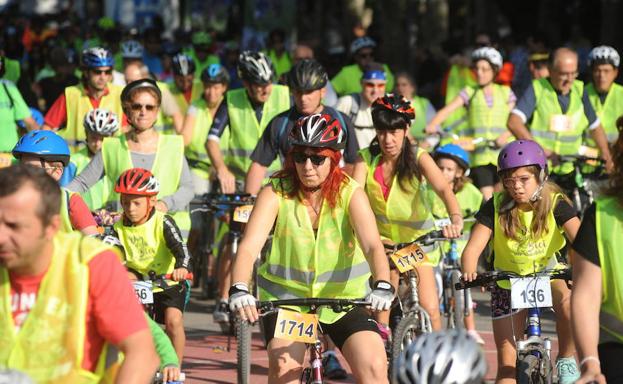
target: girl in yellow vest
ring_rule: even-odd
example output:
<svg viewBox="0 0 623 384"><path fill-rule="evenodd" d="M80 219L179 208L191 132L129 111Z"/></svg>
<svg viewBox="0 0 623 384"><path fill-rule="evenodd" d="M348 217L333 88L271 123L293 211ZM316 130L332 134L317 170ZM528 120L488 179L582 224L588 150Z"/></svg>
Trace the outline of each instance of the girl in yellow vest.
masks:
<svg viewBox="0 0 623 384"><path fill-rule="evenodd" d="M257 278L260 300L273 300L283 298L360 298L366 296L373 310L388 310L394 297L394 291L389 281L389 266L376 227L370 224L375 219L364 192L357 183L345 174L339 166L341 157L340 150L345 148L346 133L338 120L327 114L315 114L300 118L291 132L292 150L287 154L284 167L259 194L233 265L232 278L235 283L230 289L230 309L251 322L258 320L255 297L249 293L248 284L251 278L254 262L274 225L274 232L271 251L259 269ZM376 324L367 311L360 307L355 307L346 312L335 313L330 307L319 310L319 320L322 328L341 350L349 364L358 383L387 383L387 356ZM268 383L290 383L300 377L306 352L305 344L273 337L277 318L273 314L262 317L269 358ZM371 293L368 282L371 272L374 283Z"/></svg>
<svg viewBox="0 0 623 384"><path fill-rule="evenodd" d="M90 111L85 115L83 123L86 135L86 147L79 150L71 155L71 162L75 164L76 168L76 175L84 170L93 156L101 151L102 143L104 138L113 136L117 132L119 125L119 117L113 112L103 109L96 108ZM92 187L81 195L90 210L93 211L103 208L108 199L108 195L111 189L111 184L105 179L101 179Z"/></svg>
<svg viewBox="0 0 623 384"><path fill-rule="evenodd" d="M357 164L354 173L354 178L364 187L376 219L376 223L383 241L390 243L409 242L434 229L434 221L425 194L425 183L429 183L442 200L450 216L451 224L443 228L445 237L458 238L463 226L462 215L454 193L430 155L422 149L413 150L406 136L412 120L415 116L409 101L400 95L389 94L376 100L372 106L372 116L377 135L370 147L359 152L364 161ZM442 325L440 316L438 296L432 262L417 268L419 279L418 287L421 304L430 315L433 329L440 330ZM389 312L380 313L377 319L385 328L389 322ZM396 269L392 269L391 281L394 287L398 286L399 273ZM424 249L426 253L433 249Z"/></svg>
<svg viewBox="0 0 623 384"><path fill-rule="evenodd" d="M502 148L498 158L499 174L505 189L495 194L476 215L477 222L473 227L471 236L462 256L463 280L470 281L475 280L478 259L492 237L494 260L493 266L496 270L509 271L523 275L551 268L563 267L557 261L557 252L564 247L567 238L573 242L580 224L575 210L558 186L548 180L547 158L542 148L536 142L528 140L517 140ZM514 340L522 338L527 312L511 309L510 282L501 280L491 291L491 312L498 357L497 383L515 383L516 348ZM553 280L551 284L553 304L557 319L556 326L559 339L559 353L556 365L560 384L573 383L579 376L574 356L575 348L571 332L569 303L570 291L563 280Z"/></svg>
<svg viewBox="0 0 623 384"><path fill-rule="evenodd" d="M574 338L577 345L582 377L576 383L585 384L595 382L601 384L623 382L623 366L620 361L623 354L623 283L621 277L623 273L623 259L620 254L623 247L623 136L619 136L613 147L614 170L610 176L610 184L603 196L584 213L583 220L572 247L574 256L573 275L574 287L571 299L572 325ZM619 118L616 124L619 132L623 132L623 119Z"/></svg>
<svg viewBox="0 0 623 384"><path fill-rule="evenodd" d="M172 217L154 209L157 202L157 195L159 191L159 183L150 171L140 168L132 168L122 173L114 187L115 192L119 193L124 216L114 224L114 234L122 244L125 252L126 268L135 272L140 276L149 276L149 272L154 271L157 275L172 274L173 281L185 281L190 267L190 256L184 243L180 231ZM170 289L154 293L154 301L156 321L165 324L165 329L171 340L181 362L186 338L183 323L183 313L185 306L187 288L186 284L180 284Z"/></svg>
<svg viewBox="0 0 623 384"><path fill-rule="evenodd" d="M496 162L499 149L491 148L489 143L494 142L496 148L500 148L512 137L511 133L506 127L507 118L516 103L516 98L510 87L496 84L494 81L503 64L502 56L496 49L489 47L483 47L473 51L472 58L477 85L464 88L455 99L441 109L426 127L426 134L434 134L439 132L438 127L457 109L463 107L467 109L468 123L464 129L454 130L449 133L457 136L484 140L473 145L469 143L472 159L471 177L484 196L485 200L490 199L495 189L500 189L499 182L496 170Z"/></svg>
<svg viewBox="0 0 623 384"><path fill-rule="evenodd" d="M407 72L398 72L395 76L396 79L394 93L399 94L410 100L417 118L412 121L409 131L410 136L417 141L418 145L423 148L428 148L434 145L435 140L429 136L426 135L425 130L426 125L430 122L437 112L434 107L428 99L417 95L417 86L412 75Z"/></svg>
<svg viewBox="0 0 623 384"><path fill-rule="evenodd" d="M432 155L446 180L450 184L459 204L463 217L469 217L475 214L480 208L483 201L483 197L479 190L473 185L467 175L469 174L470 168L468 153L459 146L454 144L447 144L436 149ZM467 306L469 309L469 315L464 317L464 323L469 335L480 344L484 344L484 341L476 331L470 294ZM431 196L431 206L433 214L436 218L444 219L448 217L448 213L443 205L443 201L434 193L429 193ZM466 244L467 239L469 239L471 226L466 224L460 239L456 239L456 251L459 256ZM449 252L451 248L450 244L443 244L444 252Z"/></svg>

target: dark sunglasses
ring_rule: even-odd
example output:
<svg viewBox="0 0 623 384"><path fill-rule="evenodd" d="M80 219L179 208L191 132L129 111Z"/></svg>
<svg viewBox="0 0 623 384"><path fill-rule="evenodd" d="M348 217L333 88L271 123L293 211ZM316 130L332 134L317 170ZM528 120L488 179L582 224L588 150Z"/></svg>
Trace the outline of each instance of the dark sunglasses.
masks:
<svg viewBox="0 0 623 384"><path fill-rule="evenodd" d="M105 70L91 69L91 72L96 75L103 75L101 74L111 75L113 71L112 69Z"/></svg>
<svg viewBox="0 0 623 384"><path fill-rule="evenodd" d="M132 105L130 107L132 111L140 111L143 107L148 111L153 111L158 107L154 105L145 104L145 105L137 103L134 104L130 104Z"/></svg>
<svg viewBox="0 0 623 384"><path fill-rule="evenodd" d="M293 159L296 163L303 164L309 159L311 160L312 164L318 166L323 164L326 158L325 156L315 155L309 155L302 152L294 152L293 155Z"/></svg>

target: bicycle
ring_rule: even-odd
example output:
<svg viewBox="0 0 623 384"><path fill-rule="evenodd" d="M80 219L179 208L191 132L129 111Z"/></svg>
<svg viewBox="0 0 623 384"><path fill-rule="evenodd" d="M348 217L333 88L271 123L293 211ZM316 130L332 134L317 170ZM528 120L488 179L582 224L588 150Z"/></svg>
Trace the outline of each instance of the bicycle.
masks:
<svg viewBox="0 0 623 384"><path fill-rule="evenodd" d="M132 282L137 297L146 310L149 317L155 320L154 303L153 293L165 290L174 287L176 284L170 284L174 281L172 279L172 274L162 274L158 275L155 271L149 271L147 276L141 276L141 278ZM189 272L185 277L185 281L181 281L178 283L182 284L186 281L192 281L194 277L193 273Z"/></svg>
<svg viewBox="0 0 623 384"><path fill-rule="evenodd" d="M528 312L526 328L524 332L525 338L521 340L515 340L517 354L516 373L517 384L552 384L552 376L551 341L548 337L541 337L541 325L540 318L541 308L551 308L551 289L549 283L550 279L562 279L568 281L572 280L570 269L548 269L543 271L522 275L512 272L495 271L478 275L475 280L468 282L462 281L456 284L456 289L461 290L472 287L489 286L501 280L511 280L511 306L515 309L527 308Z"/></svg>
<svg viewBox="0 0 623 384"><path fill-rule="evenodd" d="M578 214L581 218L585 209L594 202L595 197L599 182L608 177L603 174L604 167L602 160L596 157L581 155L565 155L559 156L560 162L568 162L572 163L574 168L573 175L573 180L565 180L561 186L568 194L571 198ZM585 165L595 167L589 174L583 171ZM581 149L580 152L586 151Z"/></svg>
<svg viewBox="0 0 623 384"><path fill-rule="evenodd" d="M319 307L329 307L336 312L343 312L353 306L367 306L371 304L363 299L339 299L317 298L299 298L297 299L289 299L257 302L257 307L262 316L279 311L275 332L275 337L281 337L305 343L309 352L309 366L305 367L301 375L300 382L308 384L323 384L322 344L318 333L320 326L315 314ZM237 383L242 384L248 384L250 375L251 340L250 335L250 325L248 321L238 320L237 325L240 333L249 337L238 337L237 354L238 361L237 370ZM288 306L305 306L311 308L308 313L304 314L279 308Z"/></svg>
<svg viewBox="0 0 623 384"><path fill-rule="evenodd" d="M401 313L402 317L392 330L391 345L388 352L389 366L391 376L395 361L405 348L420 334L432 332L432 324L429 313L419 304L418 279L416 268L426 260L426 255L419 246L429 246L437 242L446 240L441 230L436 230L426 234L411 242L384 245L387 252L400 273L400 279L398 292L395 303Z"/></svg>

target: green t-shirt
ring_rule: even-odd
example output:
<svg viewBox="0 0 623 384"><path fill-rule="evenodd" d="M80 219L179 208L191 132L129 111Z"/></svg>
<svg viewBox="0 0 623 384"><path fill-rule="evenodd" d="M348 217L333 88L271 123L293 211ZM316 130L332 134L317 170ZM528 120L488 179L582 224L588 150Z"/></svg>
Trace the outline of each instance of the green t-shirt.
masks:
<svg viewBox="0 0 623 384"><path fill-rule="evenodd" d="M14 83L4 79L0 81L0 152L11 152L13 148L19 139L16 121L32 116L28 107Z"/></svg>

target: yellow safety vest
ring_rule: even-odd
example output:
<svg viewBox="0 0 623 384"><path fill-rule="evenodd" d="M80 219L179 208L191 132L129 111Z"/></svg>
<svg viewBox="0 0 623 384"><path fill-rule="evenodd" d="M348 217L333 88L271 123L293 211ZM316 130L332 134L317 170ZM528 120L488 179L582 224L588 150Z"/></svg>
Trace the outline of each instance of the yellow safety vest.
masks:
<svg viewBox="0 0 623 384"><path fill-rule="evenodd" d="M186 53L192 58L196 65L195 76L196 78L200 78L202 73L204 69L208 67L212 64L220 64L220 60L219 56L213 54L209 54L203 62L198 58L195 51L192 46Z"/></svg>
<svg viewBox="0 0 623 384"><path fill-rule="evenodd" d="M481 192L471 183L466 183L461 190L456 193L456 197L463 217L471 216L478 212L483 202L483 197ZM442 200L435 192L432 187L428 186L427 193L432 212L435 217L441 219L448 218L448 213ZM471 230L474 224L473 222L464 222L463 233L460 238L456 240L457 250L460 256L465 247L470 236ZM439 252L429 253L429 262L435 265L439 263L441 252L441 248ZM450 242L443 244L443 252L446 253L450 250Z"/></svg>
<svg viewBox="0 0 623 384"><path fill-rule="evenodd" d="M284 51L281 56L277 56L276 52L272 49L265 52L272 62L275 68L276 76L278 77L285 73L289 72L292 66L292 61L287 51Z"/></svg>
<svg viewBox="0 0 623 384"><path fill-rule="evenodd" d="M134 226L125 226L122 218L114 224L114 228L118 235L119 240L122 242L125 251L126 267L134 270L145 276L152 270L158 275L170 273L174 270L175 262L175 258L168 248L165 240L163 231L164 213L156 210L150 219L143 224Z"/></svg>
<svg viewBox="0 0 623 384"><path fill-rule="evenodd" d="M211 163L205 147L206 140L213 120L204 98L200 98L192 103L196 110L192 137L190 143L185 149L185 154L192 172L204 179L208 179L211 167Z"/></svg>
<svg viewBox="0 0 623 384"><path fill-rule="evenodd" d="M473 73L470 68L453 64L450 69L447 80L445 102L446 106L448 104L458 96L461 90L468 86L476 86L477 84ZM464 108L459 108L447 117L442 125L444 129L449 129L450 132L455 133L467 128L467 110ZM444 144L451 141L451 139L446 139L441 143Z"/></svg>
<svg viewBox="0 0 623 384"><path fill-rule="evenodd" d="M185 116L189 106L193 101L197 100L202 97L204 89L202 82L198 80L194 80L192 85L190 103L186 100L184 92L181 92L174 83L169 85L169 89L175 100L180 109L180 112Z"/></svg>
<svg viewBox="0 0 623 384"><path fill-rule="evenodd" d="M91 110L94 109L91 103L88 95L82 84L65 88L66 106L67 120L65 129L58 130L59 135L63 137L74 152L81 148L85 145L86 135L83 123L85 115ZM100 101L99 108L106 109L115 113L121 119L123 112L120 97L122 91L122 87L108 83L108 94L102 97Z"/></svg>
<svg viewBox="0 0 623 384"><path fill-rule="evenodd" d="M374 172L381 159L381 153L373 157L368 147L359 152L367 166L367 173L365 191L370 201L371 207L375 215L377 225L380 235L394 242L406 242L414 240L420 236L434 229L434 220L426 201L424 184L415 179L411 181L409 190L405 191L401 187L396 174L392 180L391 187L387 201L384 198L380 184L374 178ZM416 155L418 159L424 150L418 147Z"/></svg>
<svg viewBox="0 0 623 384"><path fill-rule="evenodd" d="M600 261L602 280L602 297L600 315L600 325L601 329L600 342L610 341L613 339L619 343L623 343L623 283L621 279L623 271L623 259L621 255L623 244L621 237L623 233L623 205L614 197L606 197L596 200L596 237Z"/></svg>
<svg viewBox="0 0 623 384"><path fill-rule="evenodd" d="M169 116L165 116L163 110L162 106L159 107L156 123L154 125L154 129L160 133L165 134L177 134L173 125L173 119ZM170 91L170 88L176 86L172 85L171 87L166 83L160 81L156 81L157 85L162 92ZM177 103L177 99L175 102Z"/></svg>
<svg viewBox="0 0 623 384"><path fill-rule="evenodd" d="M426 118L426 114L430 101L423 97L415 96L412 101L412 105L415 111L415 117L410 128L410 132L413 137L418 140L423 140L426 136L424 131L427 124Z"/></svg>
<svg viewBox="0 0 623 384"><path fill-rule="evenodd" d="M183 137L174 135L159 135L158 147L151 171L160 183L160 191L157 197L160 199L165 196L173 195L178 190L184 158L183 153ZM125 171L134 167L125 135L118 138L105 138L102 147L102 157L104 164L105 174L109 181L114 185L121 174ZM169 213L173 218L177 224L184 238L187 238L190 227L190 216L188 210L173 212ZM109 201L118 201L119 195L113 191L110 192Z"/></svg>
<svg viewBox="0 0 623 384"><path fill-rule="evenodd" d="M343 67L333 79L331 79L331 83L338 96L342 96L362 92L361 83L363 73L357 64L352 64ZM383 63L384 70L387 80L386 85L386 89L388 92L394 88L394 76L387 65Z"/></svg>
<svg viewBox="0 0 623 384"><path fill-rule="evenodd" d="M86 317L89 294L89 272L88 263L94 256L110 248L97 240L85 237L78 233L65 233L59 232L53 240L54 248L50 266L41 283L35 303L20 330L16 331L12 316L11 305L9 272L0 266L0 369L9 368L24 372L37 383L97 383L103 374L106 353L102 352L95 372L86 371L82 367L84 355L84 340L86 329ZM106 350L105 344L102 351Z"/></svg>
<svg viewBox="0 0 623 384"><path fill-rule="evenodd" d="M530 125L530 131L535 140L544 148L560 155L574 155L578 154L584 132L588 127L588 120L585 114L582 99L584 89L581 81L575 80L570 91L570 102L567 112L563 114L557 98L556 92L547 78L543 78L532 81L535 94L536 106ZM567 174L573 171L573 165L569 163L565 163L551 168L553 173L560 174ZM562 119L568 119L568 130L563 132L558 129L560 123L555 124Z"/></svg>
<svg viewBox="0 0 623 384"><path fill-rule="evenodd" d="M102 178L85 192L81 193L82 198L91 211L94 211L103 208L108 200L108 195L113 189L108 179L106 178ZM81 173L91 161L91 157L89 155L89 149L85 147L76 152L71 155L71 162L76 165L76 174Z"/></svg>
<svg viewBox="0 0 623 384"><path fill-rule="evenodd" d="M290 108L290 98L288 88L280 85L273 85L271 94L263 106L261 121L258 122L245 88L228 91L226 97L229 119L229 138L225 148L224 161L228 168L237 178L244 179L252 161L250 157L265 128L274 116ZM268 169L275 170L280 168L280 162L277 158Z"/></svg>
<svg viewBox="0 0 623 384"><path fill-rule="evenodd" d="M501 135L507 132L506 124L510 113L508 102L511 90L510 87L496 84L492 84L493 92L492 96L493 102L492 108L488 106L482 88L475 86L466 88L470 102L468 108L468 128L464 131L459 131L459 136L471 136L475 138L482 138L486 140L495 140ZM472 159L471 164L472 167L488 165L490 164L497 165L497 158L499 153L499 149L490 149L484 142L480 145L477 145L471 155Z"/></svg>
<svg viewBox="0 0 623 384"><path fill-rule="evenodd" d="M61 221L61 226L60 231L65 232L70 232L74 231L70 218L69 213L69 203L71 196L75 193L61 187L61 209L60 213Z"/></svg>
<svg viewBox="0 0 623 384"><path fill-rule="evenodd" d="M302 204L299 198L288 198L285 193L289 188L287 185L281 186L279 179L273 179L272 184L279 200L279 209L274 232L270 254L258 270L258 283L260 300L267 300L301 298L363 298L369 291L368 281L370 274L370 268L356 238L350 219L349 206L353 192L360 186L353 180L349 178L340 190L337 204L333 209L324 201L321 207L317 232L313 230L306 205ZM335 313L329 308L322 308L319 312L320 322L333 323L345 315L345 313ZM297 310L306 311L305 307Z"/></svg>
<svg viewBox="0 0 623 384"><path fill-rule="evenodd" d="M616 120L620 117L623 112L623 86L616 83L613 83L603 103L602 103L593 83L586 85L586 91L590 101L604 129L608 142L613 143L618 139L619 133L616 124ZM596 143L589 136L585 136L585 141L588 146L592 147L596 147Z"/></svg>
<svg viewBox="0 0 623 384"><path fill-rule="evenodd" d="M548 232L543 234L539 239L530 234L524 232L530 230L533 218L533 211L525 211L519 210L519 220L522 226L518 231L518 240L510 239L506 237L503 230L499 224L499 211L504 193L496 192L493 197L494 201L494 218L493 249L495 254L494 267L497 270L514 272L520 275L524 275L545 269L562 267L557 263L556 254L564 245L566 241L562 229L558 228L554 215L554 208L548 214ZM501 288L510 289L510 283L506 281L498 281L497 283ZM552 207L555 207L558 200L563 197L559 194L552 196L553 202Z"/></svg>

